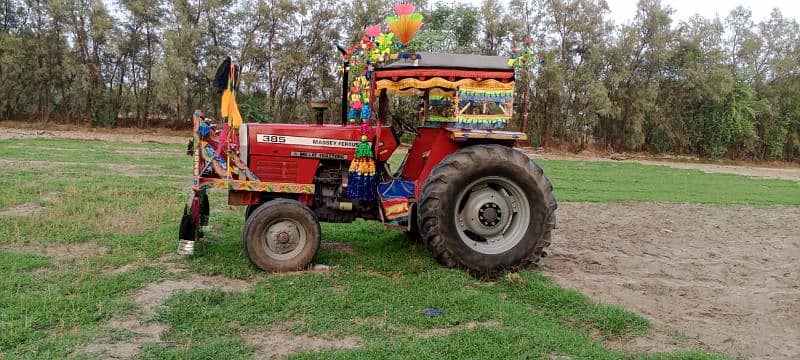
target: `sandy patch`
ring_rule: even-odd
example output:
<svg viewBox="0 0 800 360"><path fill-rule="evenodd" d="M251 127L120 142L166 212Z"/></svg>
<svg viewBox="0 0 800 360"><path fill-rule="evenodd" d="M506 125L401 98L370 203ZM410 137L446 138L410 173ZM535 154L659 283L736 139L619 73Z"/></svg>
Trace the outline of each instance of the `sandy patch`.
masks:
<svg viewBox="0 0 800 360"><path fill-rule="evenodd" d="M42 138L56 138L82 140L118 141L139 143L148 142L170 144L178 143L185 144L191 136L188 130L186 136L168 136L145 134L123 134L102 132L84 131L71 131L22 129L12 128L0 128L0 140L11 139Z"/></svg>
<svg viewBox="0 0 800 360"><path fill-rule="evenodd" d="M57 261L64 261L78 259L95 257L107 253L107 249L94 243L86 242L85 243L63 244L47 244L35 243L11 244L5 247L13 251L33 253L45 256L50 257Z"/></svg>
<svg viewBox="0 0 800 360"><path fill-rule="evenodd" d="M100 271L105 275L117 275L132 272L139 268L139 265L134 263L129 263L118 267L107 266Z"/></svg>
<svg viewBox="0 0 800 360"><path fill-rule="evenodd" d="M43 170L51 170L58 169L65 166L93 166L104 167L113 172L126 176L135 177L150 176L165 177L188 178L188 176L163 175L159 173L161 167L156 165L144 165L122 164L108 163L76 162L47 161L33 160L14 160L0 159L0 165L7 166L19 166L30 169L31 168Z"/></svg>
<svg viewBox="0 0 800 360"><path fill-rule="evenodd" d="M646 160L634 160L635 162L648 165L655 165L681 169L690 169L699 170L708 173L720 173L735 174L749 177L773 179L777 179L792 180L800 182L800 168L775 168L755 167L731 165L704 164L702 163L689 163L662 161Z"/></svg>
<svg viewBox="0 0 800 360"><path fill-rule="evenodd" d="M44 207L34 203L22 203L24 204L13 205L0 210L0 217L4 216L13 217L13 216L20 217L26 217L34 215L44 210ZM41 195L40 200L47 204L55 202L59 199L59 194L55 192L49 192Z"/></svg>
<svg viewBox="0 0 800 360"><path fill-rule="evenodd" d="M520 150L535 159L585 161L618 161L633 162L648 165L655 165L681 169L690 169L702 171L708 173L718 173L735 174L749 177L760 178L791 180L800 182L800 167L785 164L789 167L773 167L730 165L678 161L684 157L668 157L656 159L649 156L612 154L604 157L600 154L590 152L577 154L565 153L550 153L543 149L521 148ZM694 161L696 159L685 159Z"/></svg>
<svg viewBox="0 0 800 360"><path fill-rule="evenodd" d="M321 244L321 248L323 249L341 252L351 255L356 255L357 253L356 249L352 246L348 244L343 243L323 241Z"/></svg>
<svg viewBox="0 0 800 360"><path fill-rule="evenodd" d="M443 328L436 328L425 330L416 334L417 338L441 337L446 336L455 331L460 330L474 330L479 328L488 327L498 327L502 325L501 321L493 320L488 320L486 321L478 322L474 322L474 321L449 327Z"/></svg>
<svg viewBox="0 0 800 360"><path fill-rule="evenodd" d="M121 341L112 341L107 337L101 337L94 342L78 348L75 352L100 355L104 358L121 359L128 359L137 356L143 344L162 342L161 337L164 332L168 330L168 326L159 322L149 321L155 313L155 309L174 293L178 291L188 291L216 289L226 292L237 292L249 290L253 283L221 276L205 276L194 273L188 273L186 279L176 280L168 280L149 284L131 296L133 300L139 307L139 312L128 317L112 318L107 325L111 329L127 330L136 334L132 337ZM122 273L134 270L136 265L126 265L113 269L104 269L104 273ZM166 263L168 272L179 273L187 273L186 269L175 263ZM169 260L173 256L166 256L161 260Z"/></svg>
<svg viewBox="0 0 800 360"><path fill-rule="evenodd" d="M257 349L254 355L254 359L276 359L302 350L315 351L326 349L345 349L357 347L361 345L361 339L354 337L346 337L342 338L311 336L294 334L289 331L281 329L286 326L280 326L265 332L252 333L246 336L247 343Z"/></svg>
<svg viewBox="0 0 800 360"><path fill-rule="evenodd" d="M37 204L31 203L22 203L24 204L13 205L0 210L0 216L11 217L26 217L34 215L42 211L44 208Z"/></svg>
<svg viewBox="0 0 800 360"><path fill-rule="evenodd" d="M41 195L40 198L43 202L48 203L53 203L59 200L60 197L58 193L54 192L48 192Z"/></svg>
<svg viewBox="0 0 800 360"><path fill-rule="evenodd" d="M175 292L180 291L192 291L199 290L218 289L224 292L239 292L249 290L252 284L243 280L233 279L221 276L205 276L193 273L189 273L186 279L176 280L167 280L156 283L151 283L133 295L133 300L137 303L145 314L152 314L155 308Z"/></svg>
<svg viewBox="0 0 800 360"><path fill-rule="evenodd" d="M98 342L90 344L80 349L80 352L101 355L106 359L129 359L135 357L138 353L141 346L148 343L156 343L161 342L161 334L169 328L165 325L157 322L144 323L134 319L111 319L108 324L108 328L126 330L134 333L132 337L124 341L114 342Z"/></svg>
<svg viewBox="0 0 800 360"><path fill-rule="evenodd" d="M800 215L800 207L755 208L746 206L723 207L691 204L634 203L624 204L561 203L558 210L559 222L554 244L541 269L562 286L576 289L603 303L617 304L640 313L651 319L657 332L677 330L695 341L690 341L737 357L769 359L800 358L800 273L796 270L800 259L800 233L797 226ZM658 335L651 341L640 339L614 345L623 349L644 351L661 349Z"/></svg>

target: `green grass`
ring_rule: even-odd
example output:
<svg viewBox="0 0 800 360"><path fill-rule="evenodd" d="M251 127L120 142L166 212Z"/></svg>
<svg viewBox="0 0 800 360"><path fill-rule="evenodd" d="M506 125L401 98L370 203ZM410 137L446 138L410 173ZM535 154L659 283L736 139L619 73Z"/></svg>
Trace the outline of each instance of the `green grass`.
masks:
<svg viewBox="0 0 800 360"><path fill-rule="evenodd" d="M541 165L554 184L557 197L563 201L615 202L620 201L656 201L721 204L782 205L800 205L800 183L795 181L758 179L731 174L710 174L696 170L678 169L661 166L623 163L555 160L541 160Z"/></svg>
<svg viewBox="0 0 800 360"><path fill-rule="evenodd" d="M554 185L556 197L561 201L615 202L626 201L655 201L685 203L690 203L765 205L800 205L800 182L786 180L758 179L732 174L705 173L699 170L670 168L665 166L649 165L627 162L576 161L560 160L535 160L543 169ZM399 168L405 153L394 155L389 161L393 170Z"/></svg>
<svg viewBox="0 0 800 360"><path fill-rule="evenodd" d="M242 210L225 205L225 193L212 193L212 230L200 255L177 260L196 273L247 279L255 284L249 291L228 293L212 290L185 291L174 294L158 310L154 319L170 326L161 343L146 344L138 355L143 358L239 358L251 356L256 349L245 342L248 333L266 331L275 326L288 327L293 333L314 336L359 337L362 345L353 349L297 353L294 357L357 358L547 358L560 355L584 359L642 358L606 348L603 339L630 339L651 332L647 319L617 306L597 304L578 292L563 289L535 271L525 271L490 282L477 280L460 271L441 268L420 248L408 242L402 233L384 230L375 222L358 221L352 224L323 224L323 240L351 245L356 255L322 248L315 261L335 267L329 272L274 276L255 270L241 251ZM151 282L182 276L167 271L162 256L175 251L178 220L190 186L191 159L183 154L182 145L138 144L66 140L0 140L0 159L25 162L7 163L0 181L0 210L29 202L44 207L39 213L24 217L0 217L0 358L52 359L77 355L74 350L99 339L124 339L131 334L106 327L111 317L132 316L138 309L131 296ZM541 163L553 181L560 201L666 201L764 205L800 203L797 183L720 175L632 164L547 161ZM104 250L86 257L61 258L24 251L36 246L90 244ZM699 350L690 352L653 354L652 359L709 359L721 356ZM103 270L128 264L140 264L131 271L114 275ZM445 311L440 317L427 317L420 313L427 306ZM434 329L452 328L452 333L423 337ZM463 326L471 322L490 324L472 329Z"/></svg>

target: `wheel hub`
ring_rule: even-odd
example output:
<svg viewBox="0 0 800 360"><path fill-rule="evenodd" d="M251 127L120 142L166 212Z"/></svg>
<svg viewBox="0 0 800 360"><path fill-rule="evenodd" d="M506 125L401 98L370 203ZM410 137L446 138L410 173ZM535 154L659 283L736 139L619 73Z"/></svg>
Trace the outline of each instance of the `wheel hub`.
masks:
<svg viewBox="0 0 800 360"><path fill-rule="evenodd" d="M520 186L505 178L497 176L487 176L468 185L456 198L458 205L456 209L456 226L460 237L463 243L472 249L483 254L498 254L509 250L521 241L529 226L530 207L527 196Z"/></svg>
<svg viewBox="0 0 800 360"><path fill-rule="evenodd" d="M489 202L482 205L478 211L479 217L479 221L485 226L490 227L494 227L501 221L502 217L502 212L498 204L491 202Z"/></svg>
<svg viewBox="0 0 800 360"><path fill-rule="evenodd" d="M502 215L511 213L511 205L504 195L492 188L485 187L471 192L460 216L460 222L465 229L481 237L490 238L496 237L502 233L510 218L511 217Z"/></svg>
<svg viewBox="0 0 800 360"><path fill-rule="evenodd" d="M295 224L289 221L279 221L268 228L266 236L267 244L270 250L277 254L285 254L294 250L300 244L300 234L299 230Z"/></svg>

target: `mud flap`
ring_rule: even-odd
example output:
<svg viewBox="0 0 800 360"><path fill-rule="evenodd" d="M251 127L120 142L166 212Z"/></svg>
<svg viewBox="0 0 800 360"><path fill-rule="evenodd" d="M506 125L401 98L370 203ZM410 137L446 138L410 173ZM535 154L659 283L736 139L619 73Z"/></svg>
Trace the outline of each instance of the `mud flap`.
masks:
<svg viewBox="0 0 800 360"><path fill-rule="evenodd" d="M195 243L200 238L200 225L201 219L200 198L195 191L192 191L188 203L184 208L183 217L182 215L179 231L179 242L177 252L180 255L190 255L194 253Z"/></svg>

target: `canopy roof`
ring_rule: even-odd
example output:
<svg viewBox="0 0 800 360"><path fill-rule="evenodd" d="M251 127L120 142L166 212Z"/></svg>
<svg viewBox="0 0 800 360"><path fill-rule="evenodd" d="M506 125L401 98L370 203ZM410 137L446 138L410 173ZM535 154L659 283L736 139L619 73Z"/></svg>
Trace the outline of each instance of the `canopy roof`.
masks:
<svg viewBox="0 0 800 360"><path fill-rule="evenodd" d="M387 90L391 93L407 95L414 94L418 90L438 89L453 95L455 90L465 88L487 90L514 90L514 68L508 65L508 58L499 56L488 56L464 54L421 53L418 60L402 59L376 69L372 75L377 90Z"/></svg>
<svg viewBox="0 0 800 360"><path fill-rule="evenodd" d="M426 53L419 53L421 57L414 66L414 61L409 59L402 59L383 66L379 69L406 69L410 68L423 69L460 69L513 72L514 70L508 63L508 58L501 56L488 56L468 54Z"/></svg>

